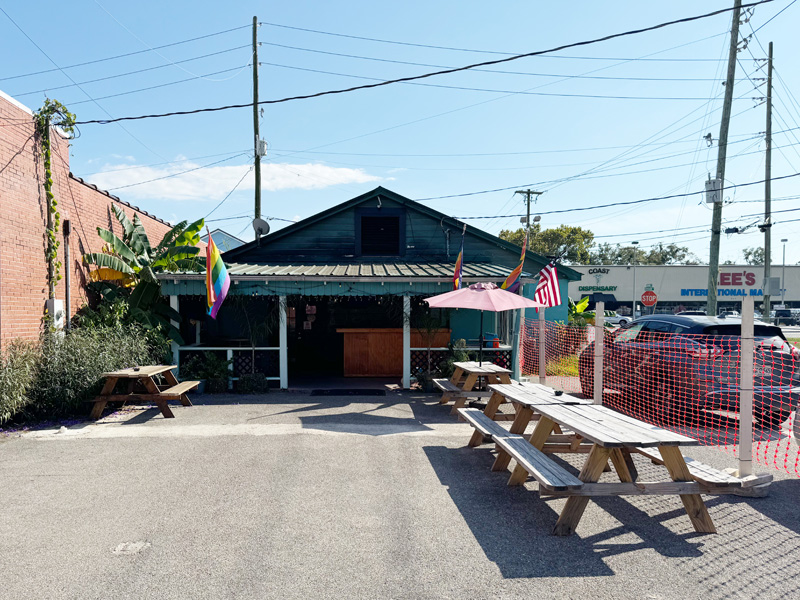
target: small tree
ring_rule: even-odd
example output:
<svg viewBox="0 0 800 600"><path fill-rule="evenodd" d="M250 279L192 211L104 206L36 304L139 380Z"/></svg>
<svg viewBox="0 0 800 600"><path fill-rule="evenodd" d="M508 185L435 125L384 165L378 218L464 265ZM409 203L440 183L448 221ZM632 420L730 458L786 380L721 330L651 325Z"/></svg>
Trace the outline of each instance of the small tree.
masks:
<svg viewBox="0 0 800 600"><path fill-rule="evenodd" d="M179 270L197 270L202 263L197 259L199 235L205 221L201 219L190 224L183 220L167 232L158 245L152 246L142 223L136 214L132 222L118 206L112 204L112 211L122 227L123 233L121 238L109 230L97 227L98 234L105 244L101 253L88 253L83 256L84 263L99 267L90 273L91 279L101 284L93 288L105 299L113 301L116 297L123 297L128 304L131 318L149 329L161 328L174 340L183 343L179 332L170 321L180 322L181 316L168 306L161 295L161 285L156 273Z"/></svg>

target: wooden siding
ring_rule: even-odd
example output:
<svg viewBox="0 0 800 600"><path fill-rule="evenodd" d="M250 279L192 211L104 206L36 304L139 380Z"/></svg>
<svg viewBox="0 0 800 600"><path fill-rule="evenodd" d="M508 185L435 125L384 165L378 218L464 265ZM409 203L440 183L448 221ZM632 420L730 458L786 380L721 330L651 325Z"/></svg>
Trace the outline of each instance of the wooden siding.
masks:
<svg viewBox="0 0 800 600"><path fill-rule="evenodd" d="M289 235L271 241L267 237L262 247L255 247L235 256L234 262L262 263L316 261L322 262L343 261L367 261L375 257L361 259L357 256L356 239L356 209L364 207L377 207L377 199L372 199L330 216L323 220L309 225ZM397 259L412 262L455 262L461 242L461 232L450 226L444 225L450 232L449 253L446 237L440 221L393 200L381 197L381 208L403 210L405 214L405 256ZM472 234L467 231L464 247L464 261L487 262L513 269L518 264L519 254ZM544 266L544 262L536 257L526 261L526 271L537 272ZM381 261L386 262L386 258L381 256Z"/></svg>

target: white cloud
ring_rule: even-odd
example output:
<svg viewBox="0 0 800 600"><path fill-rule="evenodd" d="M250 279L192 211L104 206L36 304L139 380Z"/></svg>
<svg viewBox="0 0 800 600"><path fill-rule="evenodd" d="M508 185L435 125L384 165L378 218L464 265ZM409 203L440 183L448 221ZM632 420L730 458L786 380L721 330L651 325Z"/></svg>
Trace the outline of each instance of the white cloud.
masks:
<svg viewBox="0 0 800 600"><path fill-rule="evenodd" d="M177 165L166 165L162 167L144 167L126 170L116 170L130 165L106 164L101 171L91 177L91 183L126 199L149 199L168 200L217 201L229 193L247 171L250 165L220 166L210 167L187 173L182 172L201 166L192 162L183 162ZM262 191L275 191L293 189L313 190L337 185L380 181L379 177L371 175L360 169L332 167L315 163L298 164L268 163L262 165ZM251 170L236 190L254 190L254 175ZM145 181L150 182L127 187Z"/></svg>

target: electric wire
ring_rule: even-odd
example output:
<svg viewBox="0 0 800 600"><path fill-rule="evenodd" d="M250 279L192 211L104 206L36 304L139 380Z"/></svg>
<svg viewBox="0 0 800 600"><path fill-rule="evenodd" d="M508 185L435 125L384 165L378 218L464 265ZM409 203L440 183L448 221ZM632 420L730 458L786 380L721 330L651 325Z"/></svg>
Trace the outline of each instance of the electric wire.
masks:
<svg viewBox="0 0 800 600"><path fill-rule="evenodd" d="M110 118L115 121L109 112L81 86L45 52L16 22L0 5L0 10L23 35L69 80L78 87L78 89L82 92L99 108ZM151 148L121 124L119 124L120 128L128 134L133 139L146 149L163 160L167 159ZM74 125L81 125L77 121Z"/></svg>
<svg viewBox="0 0 800 600"><path fill-rule="evenodd" d="M204 216L204 220L208 218L212 214L221 206L222 206L245 179L249 173L253 171L255 165L250 165L248 169L242 176L234 186L218 204L208 213Z"/></svg>
<svg viewBox="0 0 800 600"><path fill-rule="evenodd" d="M640 100L648 100L667 101L678 100L689 101L706 100L702 97L668 96L635 96L588 94L579 94L544 92L520 91L497 89L425 83L412 82L400 82L408 85L465 91L472 91L486 93L525 95L548 97L567 97L601 99ZM347 77L361 80L384 81L380 78L335 72L266 62L259 62L260 67L262 65L343 77ZM562 76L569 79L569 76Z"/></svg>
<svg viewBox="0 0 800 600"><path fill-rule="evenodd" d="M730 12L733 8L725 8L703 14L665 22L651 26L608 35L597 38L562 45L544 50L535 51L504 58L476 63L455 68L431 72L418 75L387 80L370 84L341 89L331 90L271 100L258 101L259 105L275 104L308 99L369 89L400 83L466 71L474 68L506 63L528 57L544 55L565 49L590 45L623 37L640 34L679 24L691 22ZM211 112L240 108L252 107L252 103L230 105L164 113L82 121L76 124L82 125L89 124L106 124L114 122ZM744 5L742 7L756 6L773 0L762 0Z"/></svg>
<svg viewBox="0 0 800 600"><path fill-rule="evenodd" d="M157 65L154 66L98 78L81 82L77 85L85 85L127 76L161 69L169 67L171 65ZM178 61L178 63L194 61L246 48L250 48L249 44L211 53L202 55ZM48 93L57 90L75 87L76 84L69 84L39 90L13 94L14 97L20 97L42 93Z"/></svg>
<svg viewBox="0 0 800 600"><path fill-rule="evenodd" d="M4 77L0 77L0 81L5 81L22 78L54 72L90 65L146 53L156 50L175 46L216 36L251 27L251 24L221 31L180 41L153 47L152 49L142 50L127 53L65 66L57 68Z"/></svg>
<svg viewBox="0 0 800 600"><path fill-rule="evenodd" d="M120 186L109 188L108 191L113 191L133 187L182 175L217 165L230 160L239 156L243 156L248 153L244 152L239 154L225 158L221 160L182 171L154 178L143 181L127 184Z"/></svg>

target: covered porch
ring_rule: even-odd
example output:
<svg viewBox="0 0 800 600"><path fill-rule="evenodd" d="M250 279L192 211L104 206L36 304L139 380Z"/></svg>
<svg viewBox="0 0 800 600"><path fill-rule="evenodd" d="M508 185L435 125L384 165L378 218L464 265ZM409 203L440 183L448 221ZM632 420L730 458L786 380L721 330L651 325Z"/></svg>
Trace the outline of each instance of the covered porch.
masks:
<svg viewBox="0 0 800 600"><path fill-rule="evenodd" d="M197 353L212 353L229 362L231 385L243 374L255 371L263 373L272 384L285 390L318 377L328 381L336 378L389 377L408 390L413 374L442 362L450 353L449 343L464 339L468 350L479 351L479 315L476 311L427 309L422 299L451 290L453 264L254 265L230 263L227 268L232 279L229 294L215 321L205 315L205 275L201 273L174 273L162 276L162 293L169 297L170 305L182 315L180 326L184 344L173 344L173 357L178 366ZM512 313L485 313L483 334L496 334L497 338L485 343L484 357L518 373L519 310ZM464 286L480 281L500 284L510 272L506 267L475 263L464 266ZM526 296L533 293L533 285L523 288Z"/></svg>

